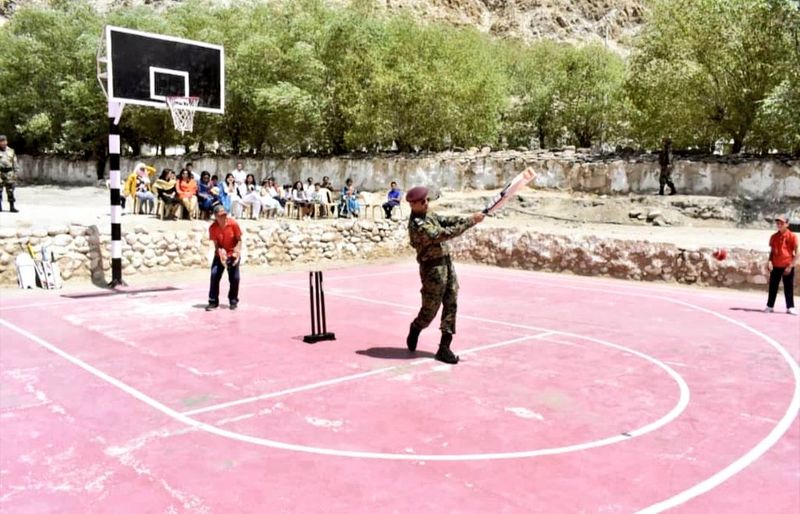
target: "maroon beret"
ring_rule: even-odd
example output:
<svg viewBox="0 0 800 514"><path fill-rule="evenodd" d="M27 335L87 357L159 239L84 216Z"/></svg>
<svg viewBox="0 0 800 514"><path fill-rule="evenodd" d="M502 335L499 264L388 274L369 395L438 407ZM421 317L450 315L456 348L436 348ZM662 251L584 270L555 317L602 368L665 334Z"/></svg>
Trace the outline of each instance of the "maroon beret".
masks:
<svg viewBox="0 0 800 514"><path fill-rule="evenodd" d="M412 188L407 192L406 197L407 202L414 202L419 201L425 199L428 195L428 188L423 186L417 186Z"/></svg>

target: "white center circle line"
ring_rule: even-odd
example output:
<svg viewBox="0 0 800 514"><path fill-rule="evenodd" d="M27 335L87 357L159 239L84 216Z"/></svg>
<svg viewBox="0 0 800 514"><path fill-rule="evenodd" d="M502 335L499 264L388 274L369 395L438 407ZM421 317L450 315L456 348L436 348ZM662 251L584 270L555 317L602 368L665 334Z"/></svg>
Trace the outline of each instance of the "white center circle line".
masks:
<svg viewBox="0 0 800 514"><path fill-rule="evenodd" d="M667 414L654 422L626 433L588 442L559 447L513 452L480 453L468 454L419 454L375 452L352 450L340 450L289 443L249 435L220 428L217 426L194 419L169 407L140 391L59 348L53 344L5 320L0 319L1 324L47 349L179 422L215 435L260 446L306 453L353 458L412 461L478 461L527 458L562 454L590 449L627 441L658 429L671 421L685 409L689 402L689 389L682 377L667 365L650 356L637 351L598 339L564 332L560 334L583 339L608 346L643 358L663 369L677 382L680 393L679 401Z"/></svg>

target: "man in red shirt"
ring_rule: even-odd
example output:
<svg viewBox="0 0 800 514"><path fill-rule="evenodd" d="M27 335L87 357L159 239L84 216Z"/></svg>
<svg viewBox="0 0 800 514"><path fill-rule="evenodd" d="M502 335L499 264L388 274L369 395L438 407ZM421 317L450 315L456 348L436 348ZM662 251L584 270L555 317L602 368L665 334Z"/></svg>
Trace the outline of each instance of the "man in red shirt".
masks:
<svg viewBox="0 0 800 514"><path fill-rule="evenodd" d="M786 306L788 314L797 315L797 311L794 305L793 291L795 268L800 258L800 253L797 236L788 229L788 219L782 215L774 219L779 231L772 235L769 242L771 250L768 265L770 273L768 300L765 312L773 312L780 282L783 281Z"/></svg>
<svg viewBox="0 0 800 514"><path fill-rule="evenodd" d="M238 305L238 294L240 278L239 267L242 238L242 232L236 220L227 216L224 206L217 204L214 208L214 221L209 228L209 238L214 245L215 252L211 270L211 278L209 296L209 302L205 310L209 311L215 309L219 306L219 285L225 269L227 268L230 287L228 296L230 309L235 310Z"/></svg>

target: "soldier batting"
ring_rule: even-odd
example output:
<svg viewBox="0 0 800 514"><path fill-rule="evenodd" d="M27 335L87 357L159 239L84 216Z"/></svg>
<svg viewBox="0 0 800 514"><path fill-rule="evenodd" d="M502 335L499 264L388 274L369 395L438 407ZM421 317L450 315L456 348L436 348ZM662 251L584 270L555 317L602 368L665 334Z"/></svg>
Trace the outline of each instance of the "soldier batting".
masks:
<svg viewBox="0 0 800 514"><path fill-rule="evenodd" d="M14 150L7 146L7 139L5 135L0 135L0 211L2 211L2 189L5 189L10 208L10 212L15 213L19 211L15 208L15 200L14 191L16 178L17 164L17 159Z"/></svg>
<svg viewBox="0 0 800 514"><path fill-rule="evenodd" d="M407 192L406 199L411 205L411 214L408 225L410 244L416 250L422 284L422 306L417 316L411 324L407 338L407 346L410 351L415 351L421 331L430 325L441 305L443 308L440 329L442 333L439 347L435 359L450 364L456 364L459 360L458 356L453 354L450 347L455 330L458 284L456 274L449 253L446 241L459 235L485 218L483 212L478 212L469 217L443 216L428 212L428 189L418 185Z"/></svg>

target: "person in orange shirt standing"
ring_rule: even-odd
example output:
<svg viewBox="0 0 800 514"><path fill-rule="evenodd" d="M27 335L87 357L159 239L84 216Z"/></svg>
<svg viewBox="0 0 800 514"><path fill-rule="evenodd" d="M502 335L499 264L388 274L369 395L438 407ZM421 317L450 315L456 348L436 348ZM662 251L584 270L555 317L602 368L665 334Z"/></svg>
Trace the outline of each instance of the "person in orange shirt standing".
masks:
<svg viewBox="0 0 800 514"><path fill-rule="evenodd" d="M778 216L775 220L778 231L772 235L769 242L771 250L768 265L770 272L768 300L765 312L773 312L780 282L783 281L785 300L788 314L797 315L797 310L794 305L793 289L796 267L800 258L800 249L798 249L798 237L788 229L788 218L784 216Z"/></svg>
<svg viewBox="0 0 800 514"><path fill-rule="evenodd" d="M205 311L215 310L219 305L219 294L220 282L226 268L227 269L230 286L228 297L230 310L235 310L238 306L239 300L238 295L240 279L239 265L240 261L240 252L242 241L242 232L235 219L229 218L225 209L221 204L217 204L213 209L215 219L209 228L209 238L214 245L214 256L211 269L211 278L209 294L209 301Z"/></svg>

